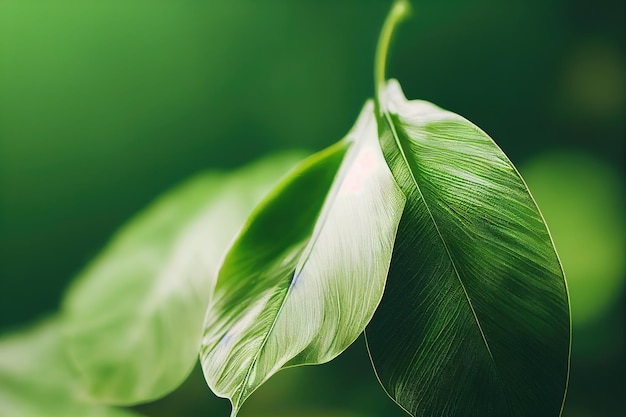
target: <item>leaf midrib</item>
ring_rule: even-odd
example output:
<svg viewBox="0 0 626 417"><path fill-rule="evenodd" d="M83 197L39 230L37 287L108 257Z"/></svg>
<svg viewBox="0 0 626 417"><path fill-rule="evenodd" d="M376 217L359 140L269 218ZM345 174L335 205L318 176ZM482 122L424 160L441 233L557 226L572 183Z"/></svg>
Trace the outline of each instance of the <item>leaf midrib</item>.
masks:
<svg viewBox="0 0 626 417"><path fill-rule="evenodd" d="M433 215L415 176L414 171L418 171L417 162L407 157L402 143L402 139L398 133L393 122L389 111L381 109L381 112L392 134L393 138L402 158L408 169L411 178L423 202L427 212L432 222L445 250L447 256L453 268L455 274L463 291L466 300L474 318L481 335L484 344L494 368L497 377L504 386L504 381L500 374L488 342L481 324L459 272L445 240ZM504 397L511 414L513 416L510 401L503 388Z"/></svg>
<svg viewBox="0 0 626 417"><path fill-rule="evenodd" d="M289 285L284 295L280 301L280 305L264 338L249 366L242 382L237 388L238 396L236 404L232 403L237 412L241 404L244 391L249 379L252 369L258 361L259 357L271 335L286 303L288 297L292 290L292 285L294 280L304 269L329 216L329 207L333 206L340 189L338 185L342 183L348 170L344 168L344 164L349 165L355 156L350 157L348 153L353 141L345 141L346 150L342 162L339 167L338 173L331 183L330 189L325 198L325 200L321 207L319 215L315 220L313 228L307 245L302 249L302 253L297 258L303 260L300 268L299 266L300 262L297 263L291 276Z"/></svg>

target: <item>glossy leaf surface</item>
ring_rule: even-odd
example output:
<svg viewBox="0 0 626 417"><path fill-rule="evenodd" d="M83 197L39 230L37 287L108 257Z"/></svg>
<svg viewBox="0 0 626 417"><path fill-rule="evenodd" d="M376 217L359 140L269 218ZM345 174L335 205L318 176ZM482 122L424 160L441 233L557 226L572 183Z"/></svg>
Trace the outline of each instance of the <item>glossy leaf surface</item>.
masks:
<svg viewBox="0 0 626 417"><path fill-rule="evenodd" d="M398 184L408 200L401 219L384 297L366 333L372 361L381 382L391 397L413 416L470 417L557 417L561 411L569 368L570 328L567 291L562 270L545 223L522 179L506 156L486 134L464 118L422 101L406 101L396 80L390 81L380 95L379 133L384 155Z"/></svg>
<svg viewBox="0 0 626 417"><path fill-rule="evenodd" d="M64 303L66 342L71 359L90 395L99 401L117 404L131 404L158 398L176 388L188 375L196 361L202 333L202 323L220 262L232 240L253 208L272 185L300 159L298 154L272 157L230 174L208 173L194 178L161 197L120 231L102 253L85 269L71 288Z"/></svg>
<svg viewBox="0 0 626 417"><path fill-rule="evenodd" d="M381 298L397 227L404 200L386 165L378 144L372 103L368 102L355 126L346 139L308 159L259 206L232 247L221 268L213 299L206 320L206 329L201 351L201 360L207 381L215 394L231 399L234 416L248 396L269 377L283 367L328 362L347 348L365 328Z"/></svg>
<svg viewBox="0 0 626 417"><path fill-rule="evenodd" d="M0 337L0 415L20 417L130 417L138 415L129 411L100 405L90 404L84 400L76 375L72 373L71 368L64 355L62 347L61 324L58 318L49 318L29 328Z"/></svg>

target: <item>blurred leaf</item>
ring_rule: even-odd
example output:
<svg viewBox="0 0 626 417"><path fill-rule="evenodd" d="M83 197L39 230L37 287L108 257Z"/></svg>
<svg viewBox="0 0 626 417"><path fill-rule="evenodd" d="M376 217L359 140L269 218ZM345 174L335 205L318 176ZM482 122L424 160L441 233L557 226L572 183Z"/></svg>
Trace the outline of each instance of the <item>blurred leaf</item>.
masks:
<svg viewBox="0 0 626 417"><path fill-rule="evenodd" d="M210 173L202 174L164 195L120 230L102 253L81 273L64 300L64 310L67 322L65 328L68 349L71 358L90 395L104 403L131 404L158 398L175 389L187 377L196 361L202 333L202 323L219 264L229 244L254 206L262 196L299 158L293 153L269 158L231 174Z"/></svg>
<svg viewBox="0 0 626 417"><path fill-rule="evenodd" d="M16 417L129 417L138 415L125 410L90 404L81 399L81 394L76 378L65 358L62 349L61 326L58 318L49 318L29 328L0 338L0 415Z"/></svg>
<svg viewBox="0 0 626 417"><path fill-rule="evenodd" d="M593 324L621 297L626 269L626 232L624 183L619 174L607 165L588 155L573 151L560 151L541 155L529 161L521 169L527 182L542 210L549 225L566 272L570 291L573 323L575 327Z"/></svg>
<svg viewBox="0 0 626 417"><path fill-rule="evenodd" d="M567 293L562 270L544 222L529 192L510 161L487 135L464 118L423 101L406 101L397 81L390 81L381 94L379 128L383 152L395 179L407 198L406 208L399 226L385 295L366 332L372 360L381 382L390 395L411 414L417 416L559 416L567 380L570 337Z"/></svg>
<svg viewBox="0 0 626 417"><path fill-rule="evenodd" d="M345 350L362 332L381 298L397 226L404 200L385 163L377 140L373 104L368 101L353 129L346 139L308 159L258 207L224 261L205 323L206 328L201 350L201 360L207 381L216 394L231 399L234 416L247 397L268 378L283 367L327 362Z"/></svg>

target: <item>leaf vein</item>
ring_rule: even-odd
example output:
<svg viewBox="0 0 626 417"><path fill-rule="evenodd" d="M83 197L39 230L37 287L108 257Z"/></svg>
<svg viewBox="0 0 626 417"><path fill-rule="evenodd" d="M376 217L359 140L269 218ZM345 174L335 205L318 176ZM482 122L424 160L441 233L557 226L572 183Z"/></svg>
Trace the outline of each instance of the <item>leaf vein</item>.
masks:
<svg viewBox="0 0 626 417"><path fill-rule="evenodd" d="M478 328L489 357L493 365L497 377L503 384L503 380L500 374L495 360L483 329L470 297L464 284L452 255L435 219L412 169L411 164L405 152L402 144L402 140L399 135L388 111L385 109L382 113L387 124L391 131L394 141L397 146L401 156L408 169L411 179L417 190L427 212L441 241L456 276L463 291L464 295ZM511 410L511 405L507 396L505 396L510 412Z"/></svg>

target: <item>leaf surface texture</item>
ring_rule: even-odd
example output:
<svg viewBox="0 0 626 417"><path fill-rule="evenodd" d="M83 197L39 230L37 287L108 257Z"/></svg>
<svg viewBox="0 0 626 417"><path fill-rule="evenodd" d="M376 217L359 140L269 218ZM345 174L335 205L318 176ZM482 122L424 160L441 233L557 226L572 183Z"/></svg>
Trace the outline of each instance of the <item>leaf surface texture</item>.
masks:
<svg viewBox="0 0 626 417"><path fill-rule="evenodd" d="M525 184L507 157L485 133L464 118L423 101L406 101L397 82L392 80L381 94L379 105L379 132L382 149L393 175L406 197L406 207L400 222L384 297L366 332L369 351L378 376L389 395L413 416L468 417L557 417L561 411L569 368L570 326L567 292L563 272L544 221Z"/></svg>
<svg viewBox="0 0 626 417"><path fill-rule="evenodd" d="M334 358L349 346L365 328L381 298L404 198L394 182L378 145L372 102L368 102L353 129L345 139L306 160L259 206L234 244L221 267L214 296L206 318L201 358L206 379L215 394L231 399L234 415L249 395L270 376L285 366L324 363Z"/></svg>

